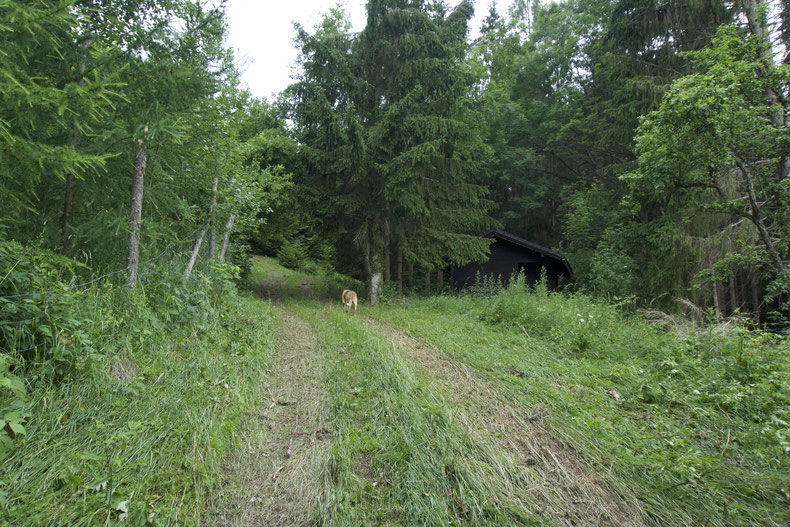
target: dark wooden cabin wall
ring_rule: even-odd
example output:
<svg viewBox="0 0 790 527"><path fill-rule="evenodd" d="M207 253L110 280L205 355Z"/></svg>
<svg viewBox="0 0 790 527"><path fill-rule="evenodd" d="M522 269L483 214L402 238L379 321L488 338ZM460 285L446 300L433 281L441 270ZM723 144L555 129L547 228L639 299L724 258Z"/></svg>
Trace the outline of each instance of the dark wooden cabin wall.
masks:
<svg viewBox="0 0 790 527"><path fill-rule="evenodd" d="M539 280L541 267L545 265L546 269L549 289L557 289L558 275L563 271L558 264L549 258L545 258L540 253L496 238L490 247L490 256L489 260L480 264L470 264L453 270L452 275L453 286L457 289L473 285L478 272L483 276L500 276L503 283L507 283L509 279L519 268L519 264L524 264L526 278L528 283L533 284Z"/></svg>

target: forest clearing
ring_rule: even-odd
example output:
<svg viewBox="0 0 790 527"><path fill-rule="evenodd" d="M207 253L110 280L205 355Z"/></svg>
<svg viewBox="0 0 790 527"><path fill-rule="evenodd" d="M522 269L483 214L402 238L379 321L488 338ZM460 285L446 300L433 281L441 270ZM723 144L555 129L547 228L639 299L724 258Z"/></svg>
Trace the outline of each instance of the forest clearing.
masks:
<svg viewBox="0 0 790 527"><path fill-rule="evenodd" d="M305 274L280 267L274 259L256 258L250 278L255 297L244 295L171 335L106 363L89 384L55 386L30 403L37 411L27 428L27 440L2 464L3 524L11 525L315 525L786 525L788 518L788 460L781 439L765 431L771 414L789 398L788 342L766 340L741 330L682 332L622 314L587 297L524 291L522 283L496 292L463 297L395 298L374 308L363 302L357 316L343 311L335 276Z"/></svg>
<svg viewBox="0 0 790 527"><path fill-rule="evenodd" d="M790 2L775 0L491 0L401 0L265 2L234 0L0 0L0 526L240 526L783 526L790 525ZM280 91L264 97L248 75L249 57L229 43L243 31L230 20L247 22L248 38L274 79L274 60L290 46L294 60Z"/></svg>

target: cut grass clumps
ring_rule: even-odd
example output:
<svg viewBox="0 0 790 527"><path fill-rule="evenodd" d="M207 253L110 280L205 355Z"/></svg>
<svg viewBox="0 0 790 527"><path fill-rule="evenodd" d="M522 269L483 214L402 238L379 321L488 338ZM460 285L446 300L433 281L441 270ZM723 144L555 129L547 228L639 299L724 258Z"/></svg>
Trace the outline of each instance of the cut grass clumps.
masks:
<svg viewBox="0 0 790 527"><path fill-rule="evenodd" d="M443 297L410 301L406 307L394 306L367 311L372 317L413 334L468 366L508 396L531 408L543 404L549 411L545 421L555 435L613 478L615 486L632 490L658 525L790 525L790 456L788 449L790 414L790 346L788 339L744 329L697 328L680 334L620 313L613 307L581 295L546 294L512 286L497 297Z"/></svg>
<svg viewBox="0 0 790 527"><path fill-rule="evenodd" d="M486 525L493 526L544 525L516 467L511 466L490 442L482 440L459 422L445 400L431 389L428 380L415 373L386 340L375 335L361 317L351 317L338 310L326 315L302 306L299 313L313 321L329 366L326 379L333 441L322 477L323 487L316 516L316 524L336 526L381 525Z"/></svg>

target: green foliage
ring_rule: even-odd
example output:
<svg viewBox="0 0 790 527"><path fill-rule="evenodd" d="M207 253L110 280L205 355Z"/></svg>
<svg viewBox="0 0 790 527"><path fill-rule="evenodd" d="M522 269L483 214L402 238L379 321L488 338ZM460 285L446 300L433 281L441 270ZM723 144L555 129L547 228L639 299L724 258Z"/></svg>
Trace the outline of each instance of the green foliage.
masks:
<svg viewBox="0 0 790 527"><path fill-rule="evenodd" d="M519 330L523 328L533 337L543 339L572 354L583 354L589 357L624 356L629 353L644 354L659 342L656 338L645 338L645 325L624 317L612 306L582 294L567 296L555 293L549 294L539 285L533 290L525 285L523 276L519 276L493 298L488 307L480 316L482 320L494 324L499 324Z"/></svg>
<svg viewBox="0 0 790 527"><path fill-rule="evenodd" d="M307 259L307 253L302 243L297 240L290 241L285 241L277 253L277 257L280 263L288 269L297 270L301 269Z"/></svg>
<svg viewBox="0 0 790 527"><path fill-rule="evenodd" d="M63 273L70 273L75 278L74 269L84 267L77 263L38 249L26 248L17 243L5 241L0 237L0 275L4 276L0 284L0 322L0 351L14 370L29 371L28 381L34 382L39 379L63 381L88 364L95 357L96 349L87 328L91 321L79 311L79 305L84 299L83 291L60 279ZM65 261L71 264L71 269L60 266Z"/></svg>
<svg viewBox="0 0 790 527"><path fill-rule="evenodd" d="M781 187L786 177L785 161L788 151L786 138L788 131L775 95L785 91L789 81L787 69L765 60L767 42L760 35L750 36L735 26L722 26L709 48L688 54L698 71L676 80L668 91L658 110L647 115L641 122L636 140L640 168L625 177L634 200L647 210L662 209L661 219L689 237L704 238L701 251L720 279L739 274L754 274L754 267L770 269L769 281L775 281L772 290L788 290L790 284L783 275L790 225L787 220L788 197Z"/></svg>
<svg viewBox="0 0 790 527"><path fill-rule="evenodd" d="M123 97L117 90L120 83L117 73L108 73L103 69L95 70L79 83L74 73L79 54L79 47L73 31L79 24L77 11L67 2L1 0L0 6L0 90L3 94L0 104L0 171L5 175L0 181L0 199L4 203L3 215L28 213L35 209L39 198L33 190L45 179L54 175L59 183L69 173L84 174L102 169L110 155L96 151L85 151L74 148L69 141L74 129L83 134L94 133L98 122L106 117ZM99 61L107 59L96 49L93 58Z"/></svg>
<svg viewBox="0 0 790 527"><path fill-rule="evenodd" d="M462 66L467 21L471 16L471 3L462 1L451 13L437 4L387 2L368 3L368 26L358 35L351 34L343 12L333 9L311 35L299 27L297 31L303 69L298 83L288 88L303 160L297 180L303 195L309 197L318 231L330 238L342 258L351 246L368 256L359 258L342 268L365 267L365 273L377 272L388 249L401 251L405 261L426 269L484 258L487 242L475 235L491 224L486 212L491 208L479 162L485 151L477 126L477 113L465 98L475 79Z"/></svg>

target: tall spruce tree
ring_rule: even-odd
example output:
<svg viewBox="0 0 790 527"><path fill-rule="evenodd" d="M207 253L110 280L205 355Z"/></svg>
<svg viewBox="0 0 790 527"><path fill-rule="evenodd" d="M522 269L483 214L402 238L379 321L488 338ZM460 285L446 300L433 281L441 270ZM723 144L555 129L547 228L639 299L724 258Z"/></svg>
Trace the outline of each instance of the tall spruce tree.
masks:
<svg viewBox="0 0 790 527"><path fill-rule="evenodd" d="M464 67L467 23L472 14L471 2L463 2L450 13L441 5L428 5L423 1L372 0L367 4L367 25L360 35L353 38L343 30L342 19L336 11L313 36L300 32L304 72L302 81L293 88L295 117L313 169L322 169L322 200L329 205L328 216L343 217L349 243L353 239L363 255L362 261L369 283L373 303L383 279L391 279L391 263L394 258L399 269L403 262L426 272L484 257L488 241L474 235L490 224L485 212L490 208L480 171L485 149L475 125L475 115L466 98L475 81Z"/></svg>

